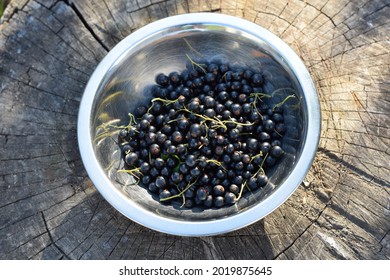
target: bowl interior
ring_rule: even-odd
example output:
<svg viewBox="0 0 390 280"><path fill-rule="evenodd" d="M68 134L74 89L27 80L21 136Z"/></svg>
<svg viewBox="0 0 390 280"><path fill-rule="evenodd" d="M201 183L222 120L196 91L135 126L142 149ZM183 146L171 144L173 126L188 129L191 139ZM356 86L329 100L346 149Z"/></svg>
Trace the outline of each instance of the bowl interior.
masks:
<svg viewBox="0 0 390 280"><path fill-rule="evenodd" d="M295 166L306 140L307 108L307 101L295 75L283 58L274 48L261 39L242 30L233 27L215 24L192 24L190 25L180 25L160 30L129 47L112 65L99 85L92 108L91 131L94 153L102 169L115 187L130 201L145 210L170 219L189 221L207 221L235 215L261 203L272 193L279 190ZM150 89L157 74L184 70L189 62L188 56L197 61L203 60L224 62L236 67L252 68L262 72L266 81L263 87L263 93L273 95L273 99L264 99L264 102L270 102L275 105L285 100L287 96L294 95L284 103L284 114L287 130L282 144L286 154L274 168L268 171L270 181L266 187L243 196L235 206L204 210L196 208L190 210L181 207L181 202L171 205L163 205L145 189L137 185L135 179L127 173L116 172L124 167L117 140L119 129L114 127L129 123L128 112L134 112L138 105L147 105L151 97Z"/></svg>

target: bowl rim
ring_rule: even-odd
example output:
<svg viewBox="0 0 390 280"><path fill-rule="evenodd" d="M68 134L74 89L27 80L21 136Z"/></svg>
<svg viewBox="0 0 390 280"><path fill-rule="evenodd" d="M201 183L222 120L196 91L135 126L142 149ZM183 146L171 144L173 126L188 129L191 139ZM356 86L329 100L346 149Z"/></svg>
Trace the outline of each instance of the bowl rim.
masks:
<svg viewBox="0 0 390 280"><path fill-rule="evenodd" d="M83 163L90 178L101 195L116 209L131 220L151 229L165 233L183 236L205 236L221 234L239 229L254 223L262 219L284 203L300 185L310 168L315 156L319 143L321 127L321 113L318 95L311 77L305 65L294 51L281 39L274 34L257 24L244 19L224 14L208 13L191 13L167 17L148 24L127 36L112 49L108 53L99 64L91 76L85 88L81 101L78 115L77 134L80 153ZM295 167L279 188L263 200L261 204L253 206L231 216L208 221L186 221L170 219L148 211L127 198L127 196L115 187L108 187L111 183L96 158L93 148L90 126L92 118L91 112L93 108L94 98L100 84L106 73L125 52L142 40L162 30L176 26L197 24L214 24L226 26L241 30L261 39L275 50L294 73L305 95L308 110L307 121L307 138Z"/></svg>

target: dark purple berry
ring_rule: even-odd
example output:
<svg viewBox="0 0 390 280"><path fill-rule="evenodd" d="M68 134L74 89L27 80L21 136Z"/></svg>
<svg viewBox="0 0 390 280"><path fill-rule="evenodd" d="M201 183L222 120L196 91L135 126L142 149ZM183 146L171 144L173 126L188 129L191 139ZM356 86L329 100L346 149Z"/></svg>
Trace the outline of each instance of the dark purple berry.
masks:
<svg viewBox="0 0 390 280"><path fill-rule="evenodd" d="M229 192L233 193L237 195L240 191L240 188L235 184L231 184L229 187Z"/></svg>
<svg viewBox="0 0 390 280"><path fill-rule="evenodd" d="M260 150L261 148L261 150L264 155L268 153L269 153L270 150L272 146L271 145L269 142L262 142L261 145Z"/></svg>
<svg viewBox="0 0 390 280"><path fill-rule="evenodd" d="M256 179L257 183L259 186L260 187L261 187L265 186L268 182L268 177L264 174L263 173L258 175L257 175Z"/></svg>
<svg viewBox="0 0 390 280"><path fill-rule="evenodd" d="M170 191L166 189L164 189L164 190L160 192L159 196L160 200L165 199L170 197L171 195Z"/></svg>
<svg viewBox="0 0 390 280"><path fill-rule="evenodd" d="M239 175L239 176L234 177L233 180L233 184L235 184L239 186L241 186L243 182L243 177Z"/></svg>
<svg viewBox="0 0 390 280"><path fill-rule="evenodd" d="M206 109L204 113L204 115L210 118L214 118L216 115L216 113L214 109L208 108L210 109Z"/></svg>
<svg viewBox="0 0 390 280"><path fill-rule="evenodd" d="M236 116L240 116L242 112L242 108L240 104L232 104L230 108L231 113Z"/></svg>
<svg viewBox="0 0 390 280"><path fill-rule="evenodd" d="M200 100L198 98L194 98L188 105L188 109L191 111L197 112L200 106Z"/></svg>
<svg viewBox="0 0 390 280"><path fill-rule="evenodd" d="M174 131L172 134L172 141L177 144L181 142L182 142L183 138L183 134L182 136L181 132L177 131Z"/></svg>
<svg viewBox="0 0 390 280"><path fill-rule="evenodd" d="M152 183L149 183L148 187L149 191L153 192L151 193L155 193L159 190L158 189L154 182L150 182Z"/></svg>
<svg viewBox="0 0 390 280"><path fill-rule="evenodd" d="M147 185L149 185L151 180L150 176L146 175L147 176L143 176L141 180L142 184Z"/></svg>
<svg viewBox="0 0 390 280"><path fill-rule="evenodd" d="M165 165L165 161L161 158L156 158L154 161L154 167L155 167L159 170L161 170L164 166Z"/></svg>
<svg viewBox="0 0 390 280"><path fill-rule="evenodd" d="M187 165L187 166L192 167L196 166L196 157L193 155L191 154L187 156L185 161Z"/></svg>
<svg viewBox="0 0 390 280"><path fill-rule="evenodd" d="M218 196L214 198L214 203L215 207L220 208L224 205L224 197L222 196Z"/></svg>
<svg viewBox="0 0 390 280"><path fill-rule="evenodd" d="M270 155L275 158L277 158L281 157L284 153L283 149L279 146L273 146L271 149Z"/></svg>
<svg viewBox="0 0 390 280"><path fill-rule="evenodd" d="M132 152L128 153L125 157L125 161L128 165L132 166L136 163L138 159L138 155L136 153Z"/></svg>
<svg viewBox="0 0 390 280"><path fill-rule="evenodd" d="M157 188L162 189L166 187L167 183L164 177L162 176L158 176L155 181L155 183L157 187Z"/></svg>
<svg viewBox="0 0 390 280"><path fill-rule="evenodd" d="M195 137L194 138L201 136L202 132L202 130L200 124L195 123L190 126L190 131L191 137Z"/></svg>
<svg viewBox="0 0 390 280"><path fill-rule="evenodd" d="M216 185L213 187L213 191L214 195L219 196L220 196L224 195L225 191L224 187L221 185Z"/></svg>
<svg viewBox="0 0 390 280"><path fill-rule="evenodd" d="M272 132L275 128L275 123L270 119L268 120L267 120L263 122L263 126L264 130L268 132Z"/></svg>
<svg viewBox="0 0 390 280"><path fill-rule="evenodd" d="M252 190L254 190L258 188L259 188L259 186L257 182L256 178L251 177L251 178L248 179L247 183L248 187Z"/></svg>
<svg viewBox="0 0 390 280"><path fill-rule="evenodd" d="M175 85L180 83L181 79L180 74L177 72L171 72L169 75L169 79L172 84L176 84Z"/></svg>
<svg viewBox="0 0 390 280"><path fill-rule="evenodd" d="M157 144L152 144L149 149L150 154L153 156L159 156L161 151L160 146Z"/></svg>
<svg viewBox="0 0 390 280"><path fill-rule="evenodd" d="M196 192L196 195L198 199L203 201L204 199L205 201L208 195L208 192L207 191L204 187L200 187Z"/></svg>
<svg viewBox="0 0 390 280"><path fill-rule="evenodd" d="M235 203L236 203L237 198L235 194L231 192L226 192L224 198L224 200L227 205L231 205Z"/></svg>
<svg viewBox="0 0 390 280"><path fill-rule="evenodd" d="M263 83L263 78L261 74L257 73L253 75L252 74L251 81L254 86L261 86Z"/></svg>
<svg viewBox="0 0 390 280"><path fill-rule="evenodd" d="M211 208L213 205L213 197L212 195L208 195L204 201L203 200L203 205L207 208Z"/></svg>
<svg viewBox="0 0 390 280"><path fill-rule="evenodd" d="M156 76L156 80L155 80L158 85L163 86L168 86L169 82L169 77L164 74L161 73Z"/></svg>
<svg viewBox="0 0 390 280"><path fill-rule="evenodd" d="M192 208L196 205L195 204L194 200L190 199L186 199L185 202L184 206L187 208Z"/></svg>
<svg viewBox="0 0 390 280"><path fill-rule="evenodd" d="M246 143L247 143L247 147L250 149L248 150L255 151L258 149L258 140L254 138L249 138Z"/></svg>

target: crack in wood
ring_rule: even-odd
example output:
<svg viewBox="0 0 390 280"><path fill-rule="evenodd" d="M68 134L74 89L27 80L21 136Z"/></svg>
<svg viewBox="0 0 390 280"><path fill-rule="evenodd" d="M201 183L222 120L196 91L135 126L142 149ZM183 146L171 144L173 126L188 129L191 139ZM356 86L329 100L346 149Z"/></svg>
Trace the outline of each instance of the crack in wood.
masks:
<svg viewBox="0 0 390 280"><path fill-rule="evenodd" d="M1 25L4 21L6 22L10 22L12 18L20 12L24 12L24 9L27 4L28 4L28 0L25 0L21 7L15 6L17 7L13 7L12 3L10 3L4 12L3 16L0 19L0 23Z"/></svg>
<svg viewBox="0 0 390 280"><path fill-rule="evenodd" d="M63 251L61 247L59 247L53 239L52 234L51 236L51 232L48 227L47 224L45 217L43 212L41 211L40 213L46 229L46 231L48 234L52 245L55 246L56 249L65 257L69 259L69 258L65 252Z"/></svg>
<svg viewBox="0 0 390 280"><path fill-rule="evenodd" d="M73 10L80 20L84 26L98 43L108 52L110 49L97 35L94 31L92 27L89 25L87 21L83 15L74 3L70 0L63 0L63 2L67 5Z"/></svg>
<svg viewBox="0 0 390 280"><path fill-rule="evenodd" d="M273 259L275 260L279 258L279 257L290 249L297 241L299 239L315 224L329 205L330 202L328 202L319 213L315 219L307 226L303 229L303 231L299 233L297 237L293 239L293 241L281 251L277 254L275 255ZM310 240L306 241L307 247L310 243L310 242L314 237L313 235L312 238ZM304 247L299 251L302 252L306 248Z"/></svg>
<svg viewBox="0 0 390 280"><path fill-rule="evenodd" d="M383 240L390 234L390 228L383 236L383 238L382 236L378 243L381 244L381 249L378 251L380 252L384 249L384 245L382 245Z"/></svg>
<svg viewBox="0 0 390 280"><path fill-rule="evenodd" d="M121 236L118 239L118 240L109 253L107 257L107 259L111 259L111 255L115 252L116 252L116 249L119 244L126 234L131 225L131 223L128 223L127 227L126 228L123 232Z"/></svg>

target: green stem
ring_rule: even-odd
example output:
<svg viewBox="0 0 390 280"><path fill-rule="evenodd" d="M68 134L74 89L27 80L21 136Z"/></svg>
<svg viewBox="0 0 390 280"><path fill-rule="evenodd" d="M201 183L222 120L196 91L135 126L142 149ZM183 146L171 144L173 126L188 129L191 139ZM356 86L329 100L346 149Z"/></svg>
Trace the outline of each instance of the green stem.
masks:
<svg viewBox="0 0 390 280"><path fill-rule="evenodd" d="M164 201L170 200L176 198L180 197L181 196L192 186L198 181L196 179L196 181L190 184L189 182L188 184L185 189L184 189L179 193L175 195L165 198L160 199L161 202Z"/></svg>
<svg viewBox="0 0 390 280"><path fill-rule="evenodd" d="M245 126L251 126L255 124L254 122L252 123L241 123L236 121L230 120L226 120L224 121L220 121L224 124L231 123L238 125Z"/></svg>
<svg viewBox="0 0 390 280"><path fill-rule="evenodd" d="M127 170L125 169L117 170L117 172L121 172L128 173L135 177L139 180L140 180L140 178L138 175L139 175L142 176L142 174L139 169L140 168L133 168L135 169ZM139 174L137 175L136 174L137 172Z"/></svg>
<svg viewBox="0 0 390 280"><path fill-rule="evenodd" d="M160 101L164 103L164 105L169 105L174 103L179 100L178 99L178 98L173 100L169 99L165 99L157 97L155 98L154 98L150 101L153 102Z"/></svg>
<svg viewBox="0 0 390 280"><path fill-rule="evenodd" d="M258 114L263 118L263 117L260 111L258 110L257 105L257 100L263 101L262 100L261 98L265 97L267 98L271 98L271 96L264 93L252 93L251 92L250 97L254 97L256 99L253 102L253 106Z"/></svg>
<svg viewBox="0 0 390 280"><path fill-rule="evenodd" d="M257 157L262 157L263 155L262 151L260 151L260 153L255 155L251 157L251 162Z"/></svg>
<svg viewBox="0 0 390 280"><path fill-rule="evenodd" d="M297 92L292 88L280 88L272 92L271 96L273 97L274 96L278 94L279 94L280 91L292 91L293 93L293 95L297 95Z"/></svg>
<svg viewBox="0 0 390 280"><path fill-rule="evenodd" d="M301 96L298 101L297 104L294 104L290 106L291 110L298 110L298 114L300 111L300 104L302 100L302 96Z"/></svg>
<svg viewBox="0 0 390 280"><path fill-rule="evenodd" d="M260 166L258 171L251 177L254 178L261 172L265 173L263 167L265 161L268 155L268 153L267 153L264 158Z"/></svg>
<svg viewBox="0 0 390 280"><path fill-rule="evenodd" d="M213 163L218 166L225 170L226 171L227 171L226 169L220 161L214 159L210 159L205 161L207 162L205 163L209 163L209 162Z"/></svg>
<svg viewBox="0 0 390 280"><path fill-rule="evenodd" d="M96 143L101 140L106 139L104 138L110 137L116 134L117 132L118 134L118 130L113 130L115 131L107 131L103 132L95 137L94 142Z"/></svg>
<svg viewBox="0 0 390 280"><path fill-rule="evenodd" d="M251 93L250 96L251 97L259 98L260 99L264 97L267 98L272 98L272 95L267 94L263 93Z"/></svg>
<svg viewBox="0 0 390 280"><path fill-rule="evenodd" d="M200 56L204 57L203 56L203 54L198 51L194 48L192 46L188 41L187 39L183 38L183 39L187 45L190 49L191 50Z"/></svg>
<svg viewBox="0 0 390 280"><path fill-rule="evenodd" d="M189 60L191 63L193 67L194 70L194 65L198 67L206 74L207 74L207 71L203 68L205 67L202 67L203 64L196 63L196 62L192 60L190 56L187 54L186 55L186 56Z"/></svg>
<svg viewBox="0 0 390 280"><path fill-rule="evenodd" d="M221 127L225 129L227 129L226 125L222 121L215 117L213 118L208 117L204 115L198 114L186 108L182 109L183 110L188 113L192 114L198 117L203 119L203 121L217 122L216 123L216 124L211 127L216 129Z"/></svg>
<svg viewBox="0 0 390 280"><path fill-rule="evenodd" d="M151 99L151 103L152 103L150 107L149 107L147 112L150 113L150 111L153 107L154 106L154 102L159 101L163 103L165 107L166 106L174 103L179 100L178 99L178 98L174 100L160 98L158 97Z"/></svg>
<svg viewBox="0 0 390 280"><path fill-rule="evenodd" d="M241 197L243 192L243 190L246 184L246 181L244 181L241 186L241 188L239 194L237 198L237 202Z"/></svg>
<svg viewBox="0 0 390 280"><path fill-rule="evenodd" d="M274 109L281 106L291 98L296 98L296 96L294 95L288 95L284 100L278 103L273 107L272 111L276 110Z"/></svg>

